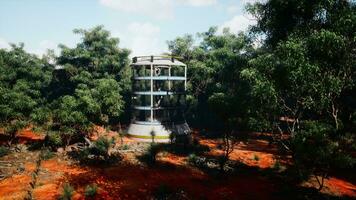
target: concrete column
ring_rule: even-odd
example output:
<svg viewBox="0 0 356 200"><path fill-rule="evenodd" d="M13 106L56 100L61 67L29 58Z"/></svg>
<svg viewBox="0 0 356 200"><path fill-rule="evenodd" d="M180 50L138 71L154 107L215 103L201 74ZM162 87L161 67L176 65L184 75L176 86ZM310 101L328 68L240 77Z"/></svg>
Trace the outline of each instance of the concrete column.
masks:
<svg viewBox="0 0 356 200"><path fill-rule="evenodd" d="M187 68L185 65L184 69L185 67L184 71L185 69L185 75L184 73L185 81L184 85L185 89L186 92L187 87Z"/></svg>
<svg viewBox="0 0 356 200"><path fill-rule="evenodd" d="M171 75L171 66L169 66L168 71L168 76L170 79ZM171 89L171 81L169 78L168 83L168 88L170 92Z"/></svg>
<svg viewBox="0 0 356 200"><path fill-rule="evenodd" d="M151 79L150 78L151 85L151 109L150 107L151 115L151 122L153 122L153 64L151 64L151 71L150 69L151 73L150 75Z"/></svg>

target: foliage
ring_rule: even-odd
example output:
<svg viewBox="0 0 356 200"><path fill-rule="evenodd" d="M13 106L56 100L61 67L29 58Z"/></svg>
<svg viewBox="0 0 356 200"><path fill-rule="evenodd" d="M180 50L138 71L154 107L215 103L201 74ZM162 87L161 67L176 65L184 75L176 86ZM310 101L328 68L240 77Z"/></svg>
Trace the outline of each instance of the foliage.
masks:
<svg viewBox="0 0 356 200"><path fill-rule="evenodd" d="M160 151L161 149L160 145L155 143L151 143L149 147L147 149L145 153L139 157L140 160L148 165L153 165L155 164L157 159L157 155Z"/></svg>
<svg viewBox="0 0 356 200"><path fill-rule="evenodd" d="M109 32L104 30L102 26L98 26L90 30L76 29L74 32L83 36L82 42L77 44L76 48L71 48L61 45L62 52L58 59L58 64L64 65L65 81L71 83L62 87L67 87L68 95L74 95L78 101L78 105L92 122L109 123L109 120L119 117L124 109L123 94L129 94L130 84L128 65L129 59L128 60L129 50L118 48L119 40L116 38L111 38ZM58 97L61 94L53 94Z"/></svg>
<svg viewBox="0 0 356 200"><path fill-rule="evenodd" d="M95 184L90 184L92 185L87 185L85 189L85 196L88 197L95 197L97 194L98 190L98 186Z"/></svg>
<svg viewBox="0 0 356 200"><path fill-rule="evenodd" d="M63 145L63 140L62 142L61 134L58 132L57 132L52 131L48 132L45 138L45 145L48 147L52 148L52 150L55 150L59 147Z"/></svg>
<svg viewBox="0 0 356 200"><path fill-rule="evenodd" d="M329 125L324 123L312 121L303 122L303 126L300 131L296 136L297 137L292 138L291 145L293 153L293 157L296 165L300 171L300 173L306 174L310 174L314 175L320 186L319 190L322 188L324 183L324 179L328 176L331 168L339 167L341 166L344 168L349 168L353 166L355 161L352 157L347 155L337 141L332 140L334 129Z"/></svg>
<svg viewBox="0 0 356 200"><path fill-rule="evenodd" d="M4 146L0 146L0 157L2 157L8 154L9 154L10 150L6 147Z"/></svg>
<svg viewBox="0 0 356 200"><path fill-rule="evenodd" d="M94 140L93 146L89 148L89 152L93 155L97 157L98 157L102 156L106 161L108 159L110 155L109 152L110 148L112 147L115 142L114 138L109 139L106 137L99 137L95 142Z"/></svg>
<svg viewBox="0 0 356 200"><path fill-rule="evenodd" d="M74 192L74 189L70 184L66 183L63 185L63 189L62 193L59 198L61 200L71 200Z"/></svg>
<svg viewBox="0 0 356 200"><path fill-rule="evenodd" d="M46 160L48 160L54 157L55 155L56 154L48 149L45 149L41 151L41 159Z"/></svg>
<svg viewBox="0 0 356 200"><path fill-rule="evenodd" d="M115 139L113 138L109 138L102 136L88 146L78 146L78 150L74 151L69 154L72 158L78 160L81 164L88 165L108 165L113 164L117 162L121 159L121 155L117 152L111 152L112 147L115 143Z"/></svg>
<svg viewBox="0 0 356 200"><path fill-rule="evenodd" d="M253 160L258 161L260 160L259 156L256 154L253 155Z"/></svg>
<svg viewBox="0 0 356 200"><path fill-rule="evenodd" d="M4 127L6 132L10 137L10 143L15 139L17 131L23 128L29 120L31 114L35 112L45 101L46 88L51 80L51 72L52 70L48 64L35 56L25 52L23 44L16 45L12 44L10 50L0 49L0 126Z"/></svg>
<svg viewBox="0 0 356 200"><path fill-rule="evenodd" d="M182 57L184 62L189 66L188 75L187 117L191 124L205 128L220 129L224 127L224 117L230 117L230 121L235 121L235 127L243 128L245 123L241 122L246 118L240 118L237 116L242 116L247 111L248 105L247 98L243 97L247 93L243 92L245 84L235 77L239 76L242 69L246 67L251 54L247 53L252 47L251 42L246 35L240 33L237 35L232 33L227 30L222 34L218 34L216 28L211 28L206 32L198 34L199 38L201 42L195 46L193 37L189 35L183 36L167 43L172 54ZM216 102L216 100L221 100L221 102ZM222 119L220 115L224 115ZM239 101L239 104L234 103Z"/></svg>
<svg viewBox="0 0 356 200"><path fill-rule="evenodd" d="M279 171L281 168L281 163L277 160L276 160L273 165L272 168L273 169L277 171Z"/></svg>

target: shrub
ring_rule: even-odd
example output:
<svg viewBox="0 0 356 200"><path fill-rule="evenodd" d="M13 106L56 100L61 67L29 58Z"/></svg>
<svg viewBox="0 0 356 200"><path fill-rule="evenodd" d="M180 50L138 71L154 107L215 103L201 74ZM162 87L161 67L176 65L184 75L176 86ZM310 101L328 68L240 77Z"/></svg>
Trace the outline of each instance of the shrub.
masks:
<svg viewBox="0 0 356 200"><path fill-rule="evenodd" d="M114 138L109 139L105 137L99 137L98 140L95 141L89 151L90 151L90 153L97 157L103 156L104 160L107 160L109 156L109 150L113 145L115 141L114 142Z"/></svg>
<svg viewBox="0 0 356 200"><path fill-rule="evenodd" d="M275 171L279 171L281 169L281 165L279 161L277 160L276 160L272 167L272 169L277 170Z"/></svg>
<svg viewBox="0 0 356 200"><path fill-rule="evenodd" d="M146 164L151 165L155 164L157 159L157 155L159 152L160 148L158 144L152 143L151 144L148 148L146 152L141 156L141 161L145 162Z"/></svg>
<svg viewBox="0 0 356 200"><path fill-rule="evenodd" d="M10 150L7 148L3 146L0 146L0 157L2 157L8 154L9 154Z"/></svg>
<svg viewBox="0 0 356 200"><path fill-rule="evenodd" d="M69 184L68 183L64 184L62 193L59 198L61 200L71 200L72 196L74 192L74 188Z"/></svg>
<svg viewBox="0 0 356 200"><path fill-rule="evenodd" d="M48 160L54 157L55 155L56 154L48 149L46 149L42 151L41 154L41 159L46 160Z"/></svg>
<svg viewBox="0 0 356 200"><path fill-rule="evenodd" d="M88 197L95 197L97 195L98 187L96 184L90 184L92 185L88 185L85 189L85 196Z"/></svg>
<svg viewBox="0 0 356 200"><path fill-rule="evenodd" d="M174 192L174 190L166 184L161 184L155 189L154 194L154 196L158 199L170 199L171 195L172 196Z"/></svg>
<svg viewBox="0 0 356 200"><path fill-rule="evenodd" d="M122 146L122 150L128 150L129 148L130 147L126 144L125 144Z"/></svg>
<svg viewBox="0 0 356 200"><path fill-rule="evenodd" d="M55 150L59 147L63 145L62 138L61 139L61 134L58 132L50 131L52 132L48 132L45 139L46 146L50 147L51 148L53 149L51 150Z"/></svg>
<svg viewBox="0 0 356 200"><path fill-rule="evenodd" d="M259 161L260 158L259 157L256 153L255 155L254 153L253 160L258 161Z"/></svg>
<svg viewBox="0 0 356 200"><path fill-rule="evenodd" d="M79 151L71 152L70 155L71 157L77 160L82 164L88 165L105 164L111 164L115 163L120 160L122 158L119 152L109 153L114 143L114 138L109 139L105 137L101 137L97 139L99 140L94 141L92 145L91 146L86 148L82 148L81 147Z"/></svg>
<svg viewBox="0 0 356 200"><path fill-rule="evenodd" d="M219 156L218 155L217 159L219 166L220 171L224 171L225 166L229 159L227 156L223 155Z"/></svg>
<svg viewBox="0 0 356 200"><path fill-rule="evenodd" d="M293 153L293 158L296 168L298 172L303 178L308 178L310 174L315 177L318 182L319 186L319 190L321 190L324 184L324 180L328 175L331 169L336 168L351 168L354 164L354 159L350 156L345 151L339 143L339 141L333 138L333 134L335 134L335 131L333 127L327 124L321 122L315 121L308 121L303 123L301 129L291 141L291 145Z"/></svg>
<svg viewBox="0 0 356 200"><path fill-rule="evenodd" d="M195 164L198 158L196 155L197 154L190 154L188 157L188 163L191 164Z"/></svg>
<svg viewBox="0 0 356 200"><path fill-rule="evenodd" d="M195 154L190 154L188 157L188 163L191 165L195 166L199 168L206 168L207 166L207 162L206 158L198 156Z"/></svg>

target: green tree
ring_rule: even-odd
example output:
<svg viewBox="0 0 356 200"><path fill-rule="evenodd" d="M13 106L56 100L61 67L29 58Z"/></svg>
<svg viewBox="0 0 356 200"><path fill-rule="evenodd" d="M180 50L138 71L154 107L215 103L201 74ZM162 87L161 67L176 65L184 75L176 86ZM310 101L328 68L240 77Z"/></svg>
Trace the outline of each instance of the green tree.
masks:
<svg viewBox="0 0 356 200"><path fill-rule="evenodd" d="M229 107L231 116L234 116L236 121L242 122L243 118L238 118L238 116L243 116L243 112L248 112L247 106L248 102L244 96L247 93L240 91L245 90L246 84L237 79L242 69L247 68L248 59L252 56L251 51L253 50L251 40L241 32L237 35L225 30L221 35L217 33L217 28L211 28L206 32L197 34L202 40L199 45L194 46L193 36L187 35L183 37L179 37L167 43L172 54L182 57L183 61L188 65L188 112L187 116L191 117L190 122L193 122L193 125L198 125L202 127L209 128L223 127L223 120L219 115L219 109L211 110L209 104L209 98L216 94L217 95L223 93L227 94L229 105L233 105L233 102L239 101L239 103Z"/></svg>
<svg viewBox="0 0 356 200"><path fill-rule="evenodd" d="M129 104L124 102L129 102L130 92L130 78L129 61L128 57L130 50L119 48L119 39L110 37L110 33L101 26L97 26L90 30L78 29L74 30L74 33L82 35L82 41L77 44L73 49L60 44L61 51L60 55L57 59L57 62L62 68L55 71L51 87L56 89L50 94L51 104L55 112L54 122L59 128L62 133L67 139L72 139L71 135L82 136L94 124L109 125L117 122L121 119L125 109L128 109Z"/></svg>
<svg viewBox="0 0 356 200"><path fill-rule="evenodd" d="M24 51L24 44L16 45L12 44L10 50L0 49L0 125L4 127L6 132L10 137L9 144L16 138L16 134L18 130L24 128L31 120L31 116L33 116L34 121L39 121L46 120L44 116L40 117L38 113L46 104L46 91L51 79L51 75L53 68L46 62L38 58L34 55L29 54Z"/></svg>
<svg viewBox="0 0 356 200"><path fill-rule="evenodd" d="M255 16L258 21L257 25L252 29L254 33L266 36L265 44L257 57L249 60L249 68L243 70L241 74L242 79L249 81L251 88L250 92L253 98L264 103L259 111L263 113L272 113L269 119L281 136L287 131L291 136L287 141L281 139L282 146L293 154L294 159L299 168L312 168L314 172L323 171L321 175L322 181L330 168L332 161L331 157L342 158L341 154L333 154L345 148L340 139L355 126L354 121L355 106L350 101L355 100L355 22L355 4L348 1L289 1L271 0L264 3L257 3L247 8ZM328 131L319 124L330 124L335 131ZM309 121L315 121L313 127L304 125ZM320 180L321 189L323 184ZM354 136L350 136L352 141Z"/></svg>

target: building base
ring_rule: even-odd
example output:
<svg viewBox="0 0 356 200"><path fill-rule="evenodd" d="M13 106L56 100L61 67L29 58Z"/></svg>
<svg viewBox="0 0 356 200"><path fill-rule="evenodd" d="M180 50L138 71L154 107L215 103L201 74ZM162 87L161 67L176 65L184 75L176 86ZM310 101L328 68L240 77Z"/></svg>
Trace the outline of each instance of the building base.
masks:
<svg viewBox="0 0 356 200"><path fill-rule="evenodd" d="M190 129L187 123L185 122L183 123L176 124L168 126L158 123L147 124L135 123L131 123L127 130L127 132L128 136L136 140L144 142L150 142L167 143L175 140L176 136L179 137L185 136L190 137Z"/></svg>

